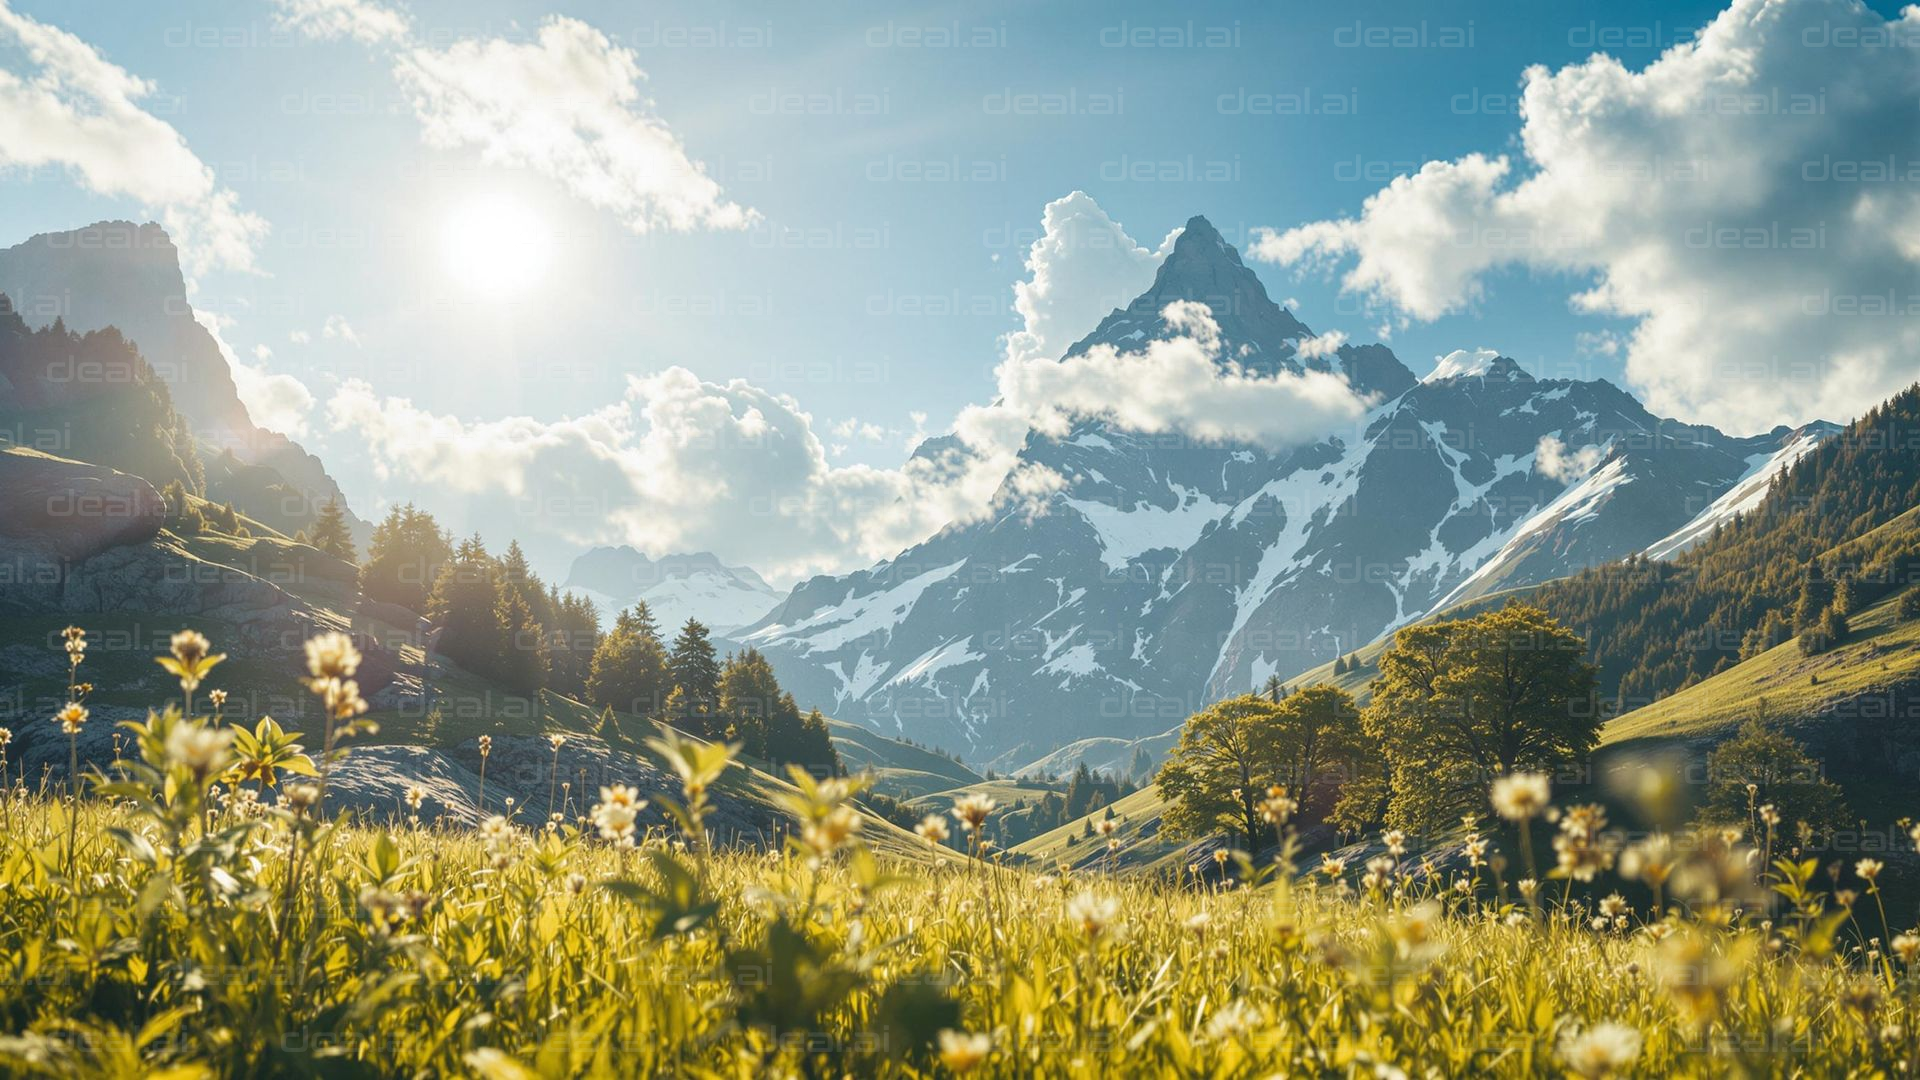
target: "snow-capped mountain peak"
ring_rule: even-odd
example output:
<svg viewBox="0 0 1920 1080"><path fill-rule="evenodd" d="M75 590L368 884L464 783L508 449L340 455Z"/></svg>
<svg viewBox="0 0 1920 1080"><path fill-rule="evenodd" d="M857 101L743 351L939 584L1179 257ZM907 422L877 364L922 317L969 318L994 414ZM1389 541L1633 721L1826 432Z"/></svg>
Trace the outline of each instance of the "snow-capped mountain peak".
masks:
<svg viewBox="0 0 1920 1080"><path fill-rule="evenodd" d="M1422 378L1422 382L1429 383L1472 378L1490 378L1516 380L1532 378L1514 360L1502 356L1496 351L1482 348L1471 350L1456 350L1438 358L1432 371Z"/></svg>
<svg viewBox="0 0 1920 1080"><path fill-rule="evenodd" d="M591 600L605 624L636 601L645 601L662 631L671 631L692 617L720 634L755 621L781 600L782 595L749 567L725 565L717 556L707 552L667 555L655 560L625 545L595 548L577 557L562 588Z"/></svg>
<svg viewBox="0 0 1920 1080"><path fill-rule="evenodd" d="M1219 327L1223 354L1253 371L1333 370L1377 402L1360 427L1281 452L1135 432L1084 421L1058 439L1030 436L1019 457L1067 479L1043 506L949 529L863 572L809 580L739 636L767 654L796 697L847 718L987 759L1028 760L1081 737L1158 734L1211 700L1254 688L1270 674L1287 679L1458 597L1546 579L1642 550L1692 520L1753 469L1754 442L1658 418L1610 382L1537 379L1493 350L1456 351L1420 380L1384 345L1352 345L1302 358L1297 344L1314 333L1278 303L1204 218L1191 219L1146 294L1107 316L1069 355L1103 344L1125 351L1174 333L1163 313L1177 301L1206 303ZM1543 444L1566 452L1553 462L1540 461Z"/></svg>

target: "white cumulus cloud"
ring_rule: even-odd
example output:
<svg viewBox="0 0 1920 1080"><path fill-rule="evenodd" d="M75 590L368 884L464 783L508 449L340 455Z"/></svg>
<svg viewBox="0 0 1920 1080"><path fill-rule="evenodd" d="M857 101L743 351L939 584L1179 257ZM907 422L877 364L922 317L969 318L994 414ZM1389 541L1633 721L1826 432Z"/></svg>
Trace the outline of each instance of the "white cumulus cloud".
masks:
<svg viewBox="0 0 1920 1080"><path fill-rule="evenodd" d="M1156 250L1140 246L1087 193L1076 191L1045 205L1042 235L1031 244L1025 262L1029 277L1014 284L1014 308L1024 325L1006 337L1005 354L1013 360L1056 360L1114 309L1126 306L1150 286L1157 270L1181 231L1175 228Z"/></svg>
<svg viewBox="0 0 1920 1080"><path fill-rule="evenodd" d="M1565 482L1586 476L1605 458L1604 447L1590 444L1573 451L1559 437L1550 434L1541 437L1536 446L1535 469L1544 476Z"/></svg>
<svg viewBox="0 0 1920 1080"><path fill-rule="evenodd" d="M338 340L357 347L362 343L357 332L344 316L334 314L327 317L324 321L322 329L322 338L329 340Z"/></svg>
<svg viewBox="0 0 1920 1080"><path fill-rule="evenodd" d="M335 40L347 38L366 44L405 40L411 32L411 21L402 11L371 0L275 0L275 21L281 27L317 40Z"/></svg>
<svg viewBox="0 0 1920 1080"><path fill-rule="evenodd" d="M1196 439L1279 447L1317 438L1359 416L1369 404L1334 373L1256 375L1223 357L1218 325L1205 304L1178 301L1162 311L1171 336L1125 350L1102 345L1063 362L1046 354L1052 344L1009 350L996 368L996 400L960 410L951 438L928 443L895 469L832 464L849 441L889 442L905 433L858 417L818 425L795 400L739 380L708 383L680 366L631 380L623 399L582 416L551 420L523 417L473 421L431 411L352 379L326 404L330 427L365 441L376 471L430 486L441 497L465 499L469 519L524 538L557 535L573 546L622 541L652 551L709 550L779 578L852 569L894 555L945 526L1004 512L1039 514L1067 479L1018 457L1029 434L1062 435L1076 420L1092 418L1146 433L1181 432ZM1029 271L1036 280L1066 269L1053 283L1090 280L1071 266L1077 256L1054 232L1104 220L1112 237L1126 235L1081 195L1071 215L1053 214ZM1062 352L1113 308L1134 299L1128 295L1073 308L1082 326L1049 328L1043 315L1033 342L1050 341ZM1159 258L1148 251L1145 276L1130 287L1145 292ZM915 413L911 439L923 435L926 415Z"/></svg>
<svg viewBox="0 0 1920 1080"><path fill-rule="evenodd" d="M1314 337L1302 339L1296 342L1296 355L1303 360L1335 355L1348 339L1344 332L1337 330L1331 330Z"/></svg>
<svg viewBox="0 0 1920 1080"><path fill-rule="evenodd" d="M218 186L214 172L190 150L180 132L138 104L155 92L155 85L106 60L95 48L74 35L11 10L5 0L0 0L0 168L61 167L94 194L134 199L158 217L181 252L186 272L192 276L214 268L253 270L255 251L268 229L264 219L240 209L234 191Z"/></svg>
<svg viewBox="0 0 1920 1080"><path fill-rule="evenodd" d="M578 19L548 17L531 43L492 38L457 42L443 49L416 45L400 52L393 73L422 126L423 141L441 149L475 148L487 163L532 170L558 182L576 198L617 215L632 231L746 228L758 215L726 198L719 184L690 156L641 91L643 73L632 50L615 45L603 33Z"/></svg>
<svg viewBox="0 0 1920 1080"><path fill-rule="evenodd" d="M1165 307L1161 316L1179 336L1147 342L1137 351L1121 351L1103 343L1062 361L1008 358L997 371L1000 400L985 409L1007 411L1025 425L1053 437L1065 436L1075 419L1102 419L1122 429L1154 434L1178 430L1201 441L1250 443L1276 449L1310 440L1362 415L1369 404L1339 376L1323 372L1255 374L1222 357L1218 325L1206 304L1181 300ZM966 424L962 434L979 429Z"/></svg>
<svg viewBox="0 0 1920 1080"><path fill-rule="evenodd" d="M1843 420L1911 381L1920 349L1916 272L1920 272L1920 47L1920 6L1887 20L1852 0L1736 0L1696 35L1638 71L1603 53L1556 70L1536 66L1524 72L1518 158L1474 154L1429 164L1368 197L1355 216L1263 233L1251 250L1254 257L1301 266L1341 265L1343 287L1397 318L1426 320L1475 305L1494 269L1517 265L1591 280L1572 300L1577 309L1633 320L1625 346L1627 376L1653 409L1747 431L1821 415Z"/></svg>
<svg viewBox="0 0 1920 1080"><path fill-rule="evenodd" d="M890 556L945 524L990 504L1002 475L949 476L936 461L918 458L897 469L832 466L807 414L791 399L736 380L723 384L704 382L682 367L632 379L622 400L580 417L547 422L525 417L471 422L421 409L406 399L379 396L365 381L350 380L328 401L329 424L368 440L377 469L476 499L492 518L522 535L535 530L558 534L575 545L621 540L655 551L711 550L779 577L850 567Z"/></svg>

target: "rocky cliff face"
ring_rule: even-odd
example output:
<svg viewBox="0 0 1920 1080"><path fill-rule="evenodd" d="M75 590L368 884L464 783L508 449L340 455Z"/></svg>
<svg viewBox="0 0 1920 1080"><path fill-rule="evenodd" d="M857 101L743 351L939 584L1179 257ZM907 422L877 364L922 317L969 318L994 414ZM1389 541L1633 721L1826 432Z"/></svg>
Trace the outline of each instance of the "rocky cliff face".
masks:
<svg viewBox="0 0 1920 1080"><path fill-rule="evenodd" d="M1771 437L1745 440L1655 417L1611 383L1536 379L1510 359L1487 352L1455 352L1420 379L1383 346L1344 346L1333 354L1303 358L1298 347L1313 331L1269 299L1260 282L1204 218L1192 220L1145 295L1107 317L1072 353L1103 343L1125 350L1174 333L1159 313L1176 299L1207 303L1220 326L1224 354L1261 373L1312 368L1339 373L1376 403L1358 425L1283 452L1138 434L1084 422L1060 440L1031 436L1020 457L1068 478L1036 517L1026 508L942 533L886 562L849 576L813 578L738 638L765 651L797 698L849 718L981 758L1035 756L1078 738L1157 734L1209 701L1299 673L1448 602L1498 587L1536 582L1643 549L1692 521L1745 476Z"/></svg>
<svg viewBox="0 0 1920 1080"><path fill-rule="evenodd" d="M255 426L239 396L230 366L211 333L195 317L173 243L158 225L108 220L71 231L40 234L0 252L0 293L29 328L60 322L77 333L112 328L132 343L170 391L172 406L186 421L207 462L208 498L232 502L261 521L290 532L309 524L320 506L341 493L318 459L282 434ZM55 360L52 368L42 363L26 379L0 369L0 413L41 409L92 384L117 385L125 381L110 371L74 369L75 359ZM357 540L364 546L371 527L350 516ZM86 457L86 447L73 447L66 452Z"/></svg>
<svg viewBox="0 0 1920 1080"><path fill-rule="evenodd" d="M139 349L172 390L176 408L192 422L198 434L217 445L244 445L255 428L239 399L231 371L210 333L194 318L174 245L159 225L109 220L71 231L40 234L0 252L0 293L6 294L29 325L42 326L61 318L71 330L84 331L114 326Z"/></svg>
<svg viewBox="0 0 1920 1080"><path fill-rule="evenodd" d="M107 468L17 449L0 451L0 545L22 562L41 557L54 566L80 563L113 547L144 542L156 537L165 523L165 505L158 492L146 480Z"/></svg>

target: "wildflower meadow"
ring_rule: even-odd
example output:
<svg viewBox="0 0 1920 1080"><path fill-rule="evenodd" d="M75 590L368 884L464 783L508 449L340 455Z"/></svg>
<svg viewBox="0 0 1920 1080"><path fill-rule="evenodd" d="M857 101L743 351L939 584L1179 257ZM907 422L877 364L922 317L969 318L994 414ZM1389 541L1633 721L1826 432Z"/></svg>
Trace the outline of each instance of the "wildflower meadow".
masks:
<svg viewBox="0 0 1920 1080"><path fill-rule="evenodd" d="M69 788L7 775L0 810L0 1074L64 1076L1064 1076L1597 1076L1898 1075L1913 1071L1919 935L1885 922L1872 859L1853 868L1865 891L1827 891L1815 864L1773 836L1771 808L1756 806L1752 827L1624 837L1598 806L1558 805L1546 776L1517 774L1491 785L1488 818L1468 821L1447 852L1411 852L1396 831L1365 864L1302 856L1288 792L1275 788L1258 804L1274 845L1260 856L1225 849L1174 876L1018 864L941 844L954 830L976 836L997 806L979 794L919 823L924 854L869 845L862 779L792 772L778 800L795 825L782 848L716 847L704 825L710 788L736 763L732 747L665 734L654 746L677 774L673 791L604 787L583 813L534 821L361 820L327 805L327 774L365 730L351 641L332 634L310 642L303 687L324 706L325 730L304 734L226 718L202 687L222 656L190 631L159 662L179 681L180 700L129 726L126 755ZM84 631L67 634L72 702L47 722L76 735L87 722ZM674 826L642 830L636 823L647 802L666 808Z"/></svg>

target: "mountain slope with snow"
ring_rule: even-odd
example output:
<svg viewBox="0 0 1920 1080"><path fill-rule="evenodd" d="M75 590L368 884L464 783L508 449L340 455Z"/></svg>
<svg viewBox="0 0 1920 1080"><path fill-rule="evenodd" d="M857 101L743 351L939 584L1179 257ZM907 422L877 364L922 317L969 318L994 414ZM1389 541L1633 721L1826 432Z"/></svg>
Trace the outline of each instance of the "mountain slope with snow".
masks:
<svg viewBox="0 0 1920 1080"><path fill-rule="evenodd" d="M1038 510L1012 499L997 517L949 529L866 571L802 582L782 604L735 636L765 651L795 695L844 717L983 759L1023 755L1029 760L1081 738L1157 735L1209 701L1310 669L1467 591L1542 581L1643 549L1688 524L1749 474L1758 443L1656 417L1610 382L1536 379L1511 359L1483 350L1450 354L1421 380L1383 346L1343 346L1333 355L1300 356L1297 345L1315 334L1273 300L1204 217L1190 221L1146 294L1106 318L1069 356L1106 344L1124 352L1176 334L1162 313L1175 300L1206 304L1219 324L1223 355L1260 374L1313 369L1337 372L1376 403L1359 422L1310 444L1279 451L1128 431L1083 421L1059 439L1030 434L1020 460L1066 479Z"/></svg>
<svg viewBox="0 0 1920 1080"><path fill-rule="evenodd" d="M1837 424L1815 422L1796 429L1783 428L1748 441L1756 443L1771 442L1772 450L1764 447L1747 456L1749 468L1737 483L1708 505L1706 509L1680 529L1648 546L1645 553L1649 558L1666 559L1691 548L1712 534L1715 529L1754 508L1763 500L1774 477L1790 467L1827 438L1841 430Z"/></svg>
<svg viewBox="0 0 1920 1080"><path fill-rule="evenodd" d="M783 598L781 593L766 583L752 568L724 565L716 556L705 552L664 556L656 560L627 546L597 548L576 557L562 588L591 600L605 625L610 624L619 611L645 600L657 625L667 637L689 618L698 620L718 635L755 621Z"/></svg>

